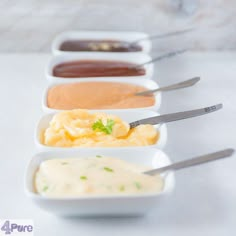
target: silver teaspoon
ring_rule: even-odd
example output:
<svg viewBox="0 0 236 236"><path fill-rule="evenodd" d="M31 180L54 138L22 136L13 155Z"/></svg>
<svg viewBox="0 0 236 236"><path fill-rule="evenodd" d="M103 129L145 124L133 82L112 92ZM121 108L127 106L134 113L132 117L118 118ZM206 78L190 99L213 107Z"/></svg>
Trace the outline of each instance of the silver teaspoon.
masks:
<svg viewBox="0 0 236 236"><path fill-rule="evenodd" d="M173 113L157 116L152 117L136 121L130 123L130 128L133 128L142 124L149 124L153 125L166 123L174 121L186 119L203 115L220 110L223 106L222 104L213 105L213 106L197 109L188 111Z"/></svg>
<svg viewBox="0 0 236 236"><path fill-rule="evenodd" d="M168 53L163 54L157 57L151 59L151 60L144 62L140 64L136 64L128 66L127 69L132 69L132 68L136 69L143 68L144 66L149 64L158 62L169 58L174 57L178 55L182 54L189 50L190 49L181 49L183 50L178 50L172 51ZM121 75L121 71L119 70L117 71L113 71L113 76L122 76L124 75Z"/></svg>
<svg viewBox="0 0 236 236"><path fill-rule="evenodd" d="M194 28L190 28L190 29L179 30L177 31L169 32L162 34L158 34L152 35L142 38L138 39L135 41L129 43L129 44L134 45L140 42L140 41L147 40L152 40L164 38L172 36L175 36L191 32L195 30Z"/></svg>
<svg viewBox="0 0 236 236"><path fill-rule="evenodd" d="M202 164L217 160L228 157L232 156L234 152L234 149L229 148L229 149L222 150L214 153L207 154L202 156L196 157L192 159L182 161L163 167L143 172L145 174L150 175L154 175L169 171L175 171L177 170L186 168Z"/></svg>
<svg viewBox="0 0 236 236"><path fill-rule="evenodd" d="M200 81L200 77L194 77L194 78L184 81L174 84L168 86L162 87L155 89L151 90L147 90L142 92L135 93L135 95L140 96L147 95L158 92L168 91L175 90L188 87L195 85L196 83Z"/></svg>
<svg viewBox="0 0 236 236"><path fill-rule="evenodd" d="M130 67L132 68L137 68L145 66L145 65L160 61L164 59L170 58L176 56L180 54L182 54L189 50L190 49L185 48L187 49L184 49L172 51L168 53L166 53L160 56L153 58L150 60L143 63L136 65Z"/></svg>

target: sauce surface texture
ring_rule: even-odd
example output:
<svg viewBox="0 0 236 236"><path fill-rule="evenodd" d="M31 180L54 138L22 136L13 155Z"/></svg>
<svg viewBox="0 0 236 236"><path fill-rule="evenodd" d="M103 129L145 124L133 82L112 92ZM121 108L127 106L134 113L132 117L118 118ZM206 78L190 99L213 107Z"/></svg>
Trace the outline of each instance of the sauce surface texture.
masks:
<svg viewBox="0 0 236 236"><path fill-rule="evenodd" d="M85 82L81 83L63 84L51 87L48 91L47 98L47 105L49 108L61 110L78 109L121 109L136 108L149 107L155 105L155 98L153 95L147 96L136 96L135 93L147 90L147 88L141 86L130 84L125 83L107 82Z"/></svg>
<svg viewBox="0 0 236 236"><path fill-rule="evenodd" d="M159 132L151 125L140 125L130 130L129 124L121 119L117 116L103 113L90 113L86 110L76 109L67 111L60 112L53 116L48 128L41 133L41 141L45 146L66 147L111 147L134 146L144 146L156 144L159 138Z"/></svg>
<svg viewBox="0 0 236 236"><path fill-rule="evenodd" d="M158 193L162 191L164 185L163 180L159 175L154 176L150 176L140 173L148 169L142 166L138 166L134 164L116 158L104 157L99 155L95 157L79 158L54 159L43 161L35 175L35 188L36 192L42 195L50 197L76 197L90 195L110 195L114 194L118 195L148 193Z"/></svg>
<svg viewBox="0 0 236 236"><path fill-rule="evenodd" d="M145 75L145 69L141 66L137 66L137 64L129 63L130 62L117 61L95 60L77 60L79 61L74 61L61 63L57 65L53 68L53 76L66 78L70 78L93 77L99 77L120 76L138 76Z"/></svg>
<svg viewBox="0 0 236 236"><path fill-rule="evenodd" d="M133 44L128 42L115 40L67 40L60 45L60 50L63 51L69 51L73 52L74 51L89 51L108 52L137 52L142 50L142 46L133 43Z"/></svg>

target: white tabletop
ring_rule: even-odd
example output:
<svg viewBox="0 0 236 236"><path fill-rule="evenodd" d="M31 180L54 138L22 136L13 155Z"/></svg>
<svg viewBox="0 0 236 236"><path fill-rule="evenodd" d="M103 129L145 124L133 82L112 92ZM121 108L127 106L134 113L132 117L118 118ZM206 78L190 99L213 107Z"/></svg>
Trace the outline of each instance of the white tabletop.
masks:
<svg viewBox="0 0 236 236"><path fill-rule="evenodd" d="M45 66L50 56L46 54L0 54L1 71L0 86L0 105L1 109L0 132L1 157L0 172L0 218L18 218L33 219L36 229L35 235L94 235L98 236L113 235L160 235L164 236L179 235L183 236L188 235L235 235L236 231L236 157L213 163L200 167L184 170L176 174L177 184L173 195L165 199L161 207L152 211L149 215L139 218L123 218L67 219L59 218L39 209L24 195L23 186L23 177L25 168L32 154L36 151L33 140L34 129L41 112L41 98L44 87L47 83L44 73ZM163 104L161 112L172 112L212 105L220 102L224 103L224 109L216 113L194 119L168 124L169 138L165 151L175 161L187 158L228 147L235 147L236 141L235 135L236 131L236 108L235 104L236 98L236 53L191 53L158 63L156 69L156 78L160 85L164 85L198 75L203 79L196 87L167 93L163 97Z"/></svg>

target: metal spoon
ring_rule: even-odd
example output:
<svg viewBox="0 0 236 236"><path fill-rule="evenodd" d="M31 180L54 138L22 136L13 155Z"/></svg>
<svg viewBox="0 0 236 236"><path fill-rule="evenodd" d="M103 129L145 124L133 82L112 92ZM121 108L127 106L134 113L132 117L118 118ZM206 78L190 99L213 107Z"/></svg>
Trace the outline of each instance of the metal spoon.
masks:
<svg viewBox="0 0 236 236"><path fill-rule="evenodd" d="M199 109L192 110L188 111L174 113L157 116L152 117L136 121L130 123L130 128L133 128L142 124L149 124L153 125L166 123L174 121L186 119L203 115L220 110L223 106L222 104L218 104L216 105Z"/></svg>
<svg viewBox="0 0 236 236"><path fill-rule="evenodd" d="M217 152L208 154L191 159L178 162L167 166L143 172L145 174L150 175L154 175L169 171L175 171L177 170L186 168L202 164L217 160L223 158L229 157L233 155L234 151L235 150L230 148L228 149L222 150Z"/></svg>
<svg viewBox="0 0 236 236"><path fill-rule="evenodd" d="M158 57L154 58L153 58L150 60L143 63L136 65L130 67L132 68L136 68L143 67L145 65L150 64L155 62L160 61L167 58L173 57L177 55L182 54L189 50L190 49L185 48L187 49L183 49L174 51L167 53L164 54Z"/></svg>
<svg viewBox="0 0 236 236"><path fill-rule="evenodd" d="M170 58L183 53L189 50L190 49L181 49L183 50L178 50L167 53L164 54L158 57L154 58L150 60L140 64L136 64L128 66L127 69L137 69L141 68L146 65L149 64L156 62L161 61L164 59ZM124 76L119 74L121 74L121 71L117 70L119 71L113 71L113 76Z"/></svg>
<svg viewBox="0 0 236 236"><path fill-rule="evenodd" d="M152 40L156 39L165 38L170 36L174 36L187 33L196 30L193 28L188 29L182 30L170 32L162 34L159 34L151 35L147 37L141 38L137 40L130 43L129 44L133 45L139 43L140 41L147 40Z"/></svg>
<svg viewBox="0 0 236 236"><path fill-rule="evenodd" d="M200 77L194 77L194 78L184 81L174 84L168 86L162 87L155 89L151 90L147 90L142 92L135 93L135 95L140 96L146 95L158 92L164 91L168 91L175 90L188 87L192 86L198 82L200 81Z"/></svg>

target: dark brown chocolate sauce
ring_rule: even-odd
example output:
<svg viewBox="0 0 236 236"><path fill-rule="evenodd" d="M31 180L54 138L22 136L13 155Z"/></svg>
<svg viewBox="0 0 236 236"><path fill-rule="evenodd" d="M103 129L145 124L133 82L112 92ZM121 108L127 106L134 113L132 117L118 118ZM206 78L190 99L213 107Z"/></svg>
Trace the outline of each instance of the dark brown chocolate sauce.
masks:
<svg viewBox="0 0 236 236"><path fill-rule="evenodd" d="M142 47L140 45L136 44L128 43L130 42L111 40L70 40L63 42L60 46L60 50L63 51L91 51L110 52L135 52L142 51Z"/></svg>

